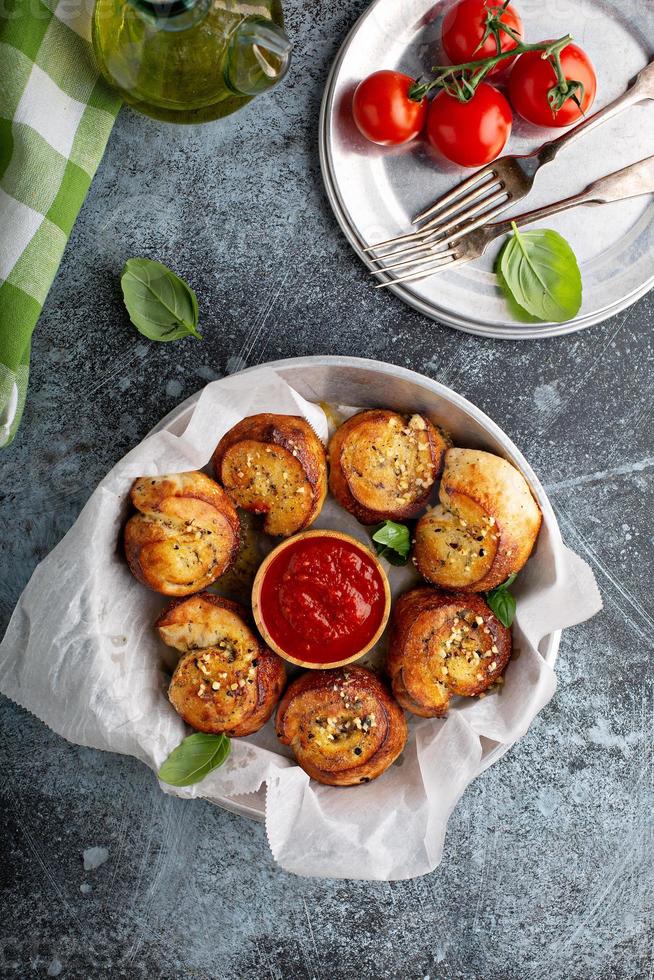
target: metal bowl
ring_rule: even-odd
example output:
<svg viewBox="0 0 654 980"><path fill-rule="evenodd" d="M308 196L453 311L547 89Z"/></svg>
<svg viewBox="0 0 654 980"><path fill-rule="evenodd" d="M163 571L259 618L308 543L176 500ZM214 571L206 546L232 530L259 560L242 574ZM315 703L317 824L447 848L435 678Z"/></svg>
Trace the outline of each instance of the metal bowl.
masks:
<svg viewBox="0 0 654 980"><path fill-rule="evenodd" d="M257 375L264 367L275 371L308 401L360 407L383 407L403 412L423 412L434 416L451 435L456 445L487 450L502 456L512 462L525 476L541 508L545 525L553 542L561 542L561 535L555 515L544 489L526 460L502 429L471 403L447 387L413 371L374 360L347 357L318 356L283 360L247 369L242 373L250 376L252 384L256 385ZM219 802L224 808L263 822L265 811L265 789L256 793L240 796L226 797ZM179 435L183 432L201 393L197 392L177 407L158 424L153 431L167 430ZM538 650L550 667L555 663L562 631L554 631L543 638ZM509 747L483 738L482 770L498 760Z"/></svg>

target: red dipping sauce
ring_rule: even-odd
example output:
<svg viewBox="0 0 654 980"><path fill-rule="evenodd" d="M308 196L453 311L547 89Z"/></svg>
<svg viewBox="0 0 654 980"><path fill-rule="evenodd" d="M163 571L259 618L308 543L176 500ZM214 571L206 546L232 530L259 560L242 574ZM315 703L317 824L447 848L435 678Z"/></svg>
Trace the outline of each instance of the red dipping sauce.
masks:
<svg viewBox="0 0 654 980"><path fill-rule="evenodd" d="M262 571L258 608L254 611L266 637L278 651L292 660L318 666L338 664L365 652L385 624L388 586L382 571L371 554L348 537L309 532L280 547L279 551Z"/></svg>

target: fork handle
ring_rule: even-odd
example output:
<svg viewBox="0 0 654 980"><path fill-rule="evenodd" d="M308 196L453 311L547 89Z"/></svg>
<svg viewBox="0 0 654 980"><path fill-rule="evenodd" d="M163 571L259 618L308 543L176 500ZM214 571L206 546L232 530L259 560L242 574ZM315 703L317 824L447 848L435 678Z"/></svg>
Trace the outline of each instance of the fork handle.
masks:
<svg viewBox="0 0 654 980"><path fill-rule="evenodd" d="M580 205L597 205L614 202L648 194L654 193L654 155L594 181L581 192L557 202L523 213L511 219L507 219L489 224L480 230L485 233L486 245L499 236L509 233L513 224L520 227Z"/></svg>
<svg viewBox="0 0 654 980"><path fill-rule="evenodd" d="M524 226L555 214L583 204L601 203L592 192L590 187L582 192L559 201L521 214L513 218L491 223L481 230L485 232L486 245L496 238L511 233L513 223L518 227Z"/></svg>
<svg viewBox="0 0 654 980"><path fill-rule="evenodd" d="M559 137L542 145L531 155L538 160L539 166L551 162L563 148L577 140L591 130L616 116L624 110L634 104L649 99L654 99L654 61L652 61L637 75L634 81L628 89L611 103L585 119L577 125Z"/></svg>

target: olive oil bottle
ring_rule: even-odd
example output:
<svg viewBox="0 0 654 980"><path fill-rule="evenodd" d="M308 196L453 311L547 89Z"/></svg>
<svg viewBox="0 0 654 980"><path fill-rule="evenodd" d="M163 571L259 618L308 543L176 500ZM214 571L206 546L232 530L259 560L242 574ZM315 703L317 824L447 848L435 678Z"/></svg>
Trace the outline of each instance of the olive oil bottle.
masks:
<svg viewBox="0 0 654 980"><path fill-rule="evenodd" d="M100 72L129 104L140 111L161 120L184 123L199 123L225 116L238 110L254 97L270 88L282 78L288 68L291 46L283 29L283 15L279 0L96 0L93 22L93 45Z"/></svg>

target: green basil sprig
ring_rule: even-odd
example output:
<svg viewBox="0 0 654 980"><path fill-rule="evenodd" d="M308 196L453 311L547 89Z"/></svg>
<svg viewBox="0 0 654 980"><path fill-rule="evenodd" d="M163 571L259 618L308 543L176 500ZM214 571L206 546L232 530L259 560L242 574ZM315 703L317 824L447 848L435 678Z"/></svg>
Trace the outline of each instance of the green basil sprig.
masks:
<svg viewBox="0 0 654 980"><path fill-rule="evenodd" d="M131 320L139 332L151 340L164 342L179 339L190 335L198 339L203 339L197 329L199 314L197 297L192 288L162 263L144 258L132 258L126 262L121 277L121 285L125 304Z"/></svg>
<svg viewBox="0 0 654 980"><path fill-rule="evenodd" d="M575 317L582 305L582 280L577 260L570 246L563 237L553 230L539 229L520 233L516 225L512 223L513 233L502 248L497 264L499 285L526 313L542 321L564 322Z"/></svg>
<svg viewBox="0 0 654 980"><path fill-rule="evenodd" d="M407 563L410 550L410 535L408 526L387 520L375 528L372 538L378 556L384 558L392 565L401 566Z"/></svg>
<svg viewBox="0 0 654 980"><path fill-rule="evenodd" d="M509 590L516 577L516 573L513 573L502 583L494 589L486 593L486 601L493 612L505 627L510 627L514 620L516 609L516 602L515 598Z"/></svg>
<svg viewBox="0 0 654 980"><path fill-rule="evenodd" d="M158 776L161 781L174 786L187 786L201 781L212 771L222 765L228 758L231 748L230 739L223 734L217 735L201 733L194 733L183 740L170 754L159 769Z"/></svg>

